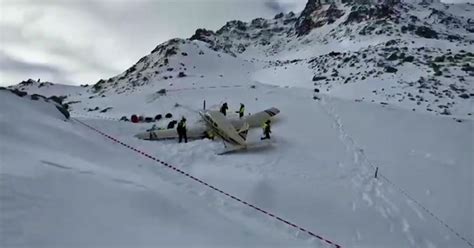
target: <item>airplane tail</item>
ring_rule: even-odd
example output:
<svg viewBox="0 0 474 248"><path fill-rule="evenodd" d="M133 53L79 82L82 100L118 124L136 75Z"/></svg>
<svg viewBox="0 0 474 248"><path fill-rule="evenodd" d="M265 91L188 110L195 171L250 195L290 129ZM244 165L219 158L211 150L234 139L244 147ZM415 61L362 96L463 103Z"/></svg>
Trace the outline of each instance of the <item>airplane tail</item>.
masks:
<svg viewBox="0 0 474 248"><path fill-rule="evenodd" d="M248 132L250 127L248 123L246 121L240 129L239 128L238 134L245 140L246 140Z"/></svg>

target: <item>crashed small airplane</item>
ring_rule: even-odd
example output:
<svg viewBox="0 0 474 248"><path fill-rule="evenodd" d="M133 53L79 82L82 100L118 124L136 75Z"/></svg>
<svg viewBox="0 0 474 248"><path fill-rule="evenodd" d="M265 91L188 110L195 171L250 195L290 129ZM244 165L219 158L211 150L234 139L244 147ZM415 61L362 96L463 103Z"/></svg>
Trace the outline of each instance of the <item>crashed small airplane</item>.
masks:
<svg viewBox="0 0 474 248"><path fill-rule="evenodd" d="M204 122L198 123L192 127L187 129L187 135L188 139L195 139L204 138L211 133L221 138L224 142L227 149L223 152L221 154L238 150L247 149L250 145L246 142L248 130L251 128L260 127L265 121L270 119L281 111L276 108L270 108L263 111L250 115L244 117L240 119L234 119L228 118L218 111L211 110L198 112ZM134 136L140 139L149 140L157 140L174 139L178 137L177 131L174 129L160 129L158 130L152 130L140 133ZM226 144L230 144L229 148Z"/></svg>

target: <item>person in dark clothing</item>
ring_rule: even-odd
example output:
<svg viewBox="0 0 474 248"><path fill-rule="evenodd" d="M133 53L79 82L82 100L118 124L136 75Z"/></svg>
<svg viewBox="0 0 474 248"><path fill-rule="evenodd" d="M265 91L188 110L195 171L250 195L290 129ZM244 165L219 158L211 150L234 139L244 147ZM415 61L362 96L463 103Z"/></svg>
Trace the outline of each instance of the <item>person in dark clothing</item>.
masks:
<svg viewBox="0 0 474 248"><path fill-rule="evenodd" d="M221 106L220 111L225 117L226 115L226 111L228 110L228 106L226 102Z"/></svg>
<svg viewBox="0 0 474 248"><path fill-rule="evenodd" d="M261 140L268 139L270 139L271 128L270 124L271 122L272 121L268 120L263 124L263 131L264 137L261 138Z"/></svg>
<svg viewBox="0 0 474 248"><path fill-rule="evenodd" d="M242 118L244 116L245 108L244 104L241 103L240 106L239 110L235 112L239 114L239 118Z"/></svg>
<svg viewBox="0 0 474 248"><path fill-rule="evenodd" d="M186 119L183 117L178 124L177 129L178 134L179 138L179 143L181 143L184 137L184 142L187 143L187 134L186 123Z"/></svg>

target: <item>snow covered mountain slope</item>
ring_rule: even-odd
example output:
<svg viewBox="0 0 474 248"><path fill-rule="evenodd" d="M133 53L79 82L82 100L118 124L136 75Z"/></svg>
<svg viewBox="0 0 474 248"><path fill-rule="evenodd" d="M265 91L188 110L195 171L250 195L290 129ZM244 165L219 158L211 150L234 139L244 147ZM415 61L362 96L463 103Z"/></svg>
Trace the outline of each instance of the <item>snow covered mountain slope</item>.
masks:
<svg viewBox="0 0 474 248"><path fill-rule="evenodd" d="M456 122L451 119L416 113L385 105L348 101L321 95L322 101L313 100L311 90L295 88L285 88L256 84L255 87L220 87L172 90L157 98L151 84L131 94L114 94L103 97L85 98L82 102L71 105L76 116L85 116L93 113L83 110L86 106L114 107L104 113L95 113L99 118L77 118L122 141L173 165L206 182L346 247L468 247L473 238L472 171L472 139L473 125L471 120ZM61 119L38 113L37 106L15 96L2 95L2 115L12 118L1 118L2 186L0 192L2 203L2 245L23 244L27 246L40 243L49 246L139 246L164 245L174 247L198 246L239 247L331 247L296 230L263 215L229 198L203 187L189 179L117 144L73 121L65 122ZM133 135L148 128L152 124L135 124L111 120L140 111L147 116L169 112L176 118L187 116L189 126L199 119L193 109L201 105L204 98L211 107L227 100L233 112L241 101L251 113L272 106L278 107L282 112L273 125L273 143L270 147L224 156L214 154L223 147L220 142L201 140L180 144L175 141L152 142L135 139ZM260 130L251 130L248 141L259 141ZM429 213L446 223L468 241L462 240ZM375 166L379 167L378 179L374 178ZM156 125L165 127L168 121L162 120Z"/></svg>
<svg viewBox="0 0 474 248"><path fill-rule="evenodd" d="M230 21L217 31L198 29L190 39L173 39L157 46L153 51L124 72L112 78L101 80L94 85L92 92L104 94L133 92L144 85L153 84L165 89L170 86L188 87L208 85L248 84L255 82L284 86L295 86L315 89L348 99L396 105L410 110L472 119L472 99L474 95L474 4L443 4L437 0L423 1L329 1L309 0L305 9L300 14L290 13L277 15L272 19L257 18L248 23L240 21Z"/></svg>
<svg viewBox="0 0 474 248"><path fill-rule="evenodd" d="M0 246L95 247L111 246L116 247L332 247L295 229L156 163L79 124L79 120L252 204L345 247L472 247L474 240L473 142L474 124L472 116L473 86L473 4L446 5L436 1L397 1L345 0L332 4L310 0L303 12L276 15L273 20L257 19L247 23L232 20L218 31L199 30L189 39L173 39L159 46L123 73L90 86L68 86L29 81L12 87L33 94L64 96L73 117L67 122L50 104L18 97L0 89ZM204 100L212 110L227 101L232 115L241 102L245 104L247 114L275 106L282 111L272 125L272 141L268 147L222 156L215 155L222 147L221 141L199 140L180 145L175 141L152 142L135 139L134 135L151 127L152 123L134 124L117 120L134 114L149 116L173 114L152 124L165 128L169 122L186 116L190 127L200 119L196 111L202 108ZM249 142L259 142L261 129L248 132Z"/></svg>
<svg viewBox="0 0 474 248"><path fill-rule="evenodd" d="M71 96L78 97L87 92L87 86L80 86L82 87L67 85L57 84L50 82L42 82L31 79L23 81L12 87L8 87L11 89L15 89L21 91L26 92L30 95L38 94L46 97L57 96L61 96L66 98Z"/></svg>
<svg viewBox="0 0 474 248"><path fill-rule="evenodd" d="M271 223L254 219L252 215L236 210L203 188L186 181L175 174L155 166L150 162L110 143L74 121L66 121L52 104L22 98L5 91L0 91L0 159L0 246L5 247L150 247L154 246L179 247L246 247L250 246L269 247L311 247L308 242L296 238Z"/></svg>

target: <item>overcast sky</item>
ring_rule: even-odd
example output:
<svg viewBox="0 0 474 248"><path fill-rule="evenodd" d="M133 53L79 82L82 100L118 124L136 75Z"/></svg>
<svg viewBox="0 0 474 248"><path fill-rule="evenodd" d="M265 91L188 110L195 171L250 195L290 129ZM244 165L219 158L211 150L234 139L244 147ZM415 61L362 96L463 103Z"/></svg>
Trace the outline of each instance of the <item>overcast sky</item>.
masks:
<svg viewBox="0 0 474 248"><path fill-rule="evenodd" d="M188 38L200 27L215 30L230 20L237 19L247 21L257 17L271 17L280 12L301 11L307 0L0 0L0 85L9 85L17 83L28 78L39 78L56 83L75 84L95 83L102 78L108 78L122 72L143 56L147 55L157 45L171 38L177 37ZM474 1L472 0L449 0L453 1Z"/></svg>

